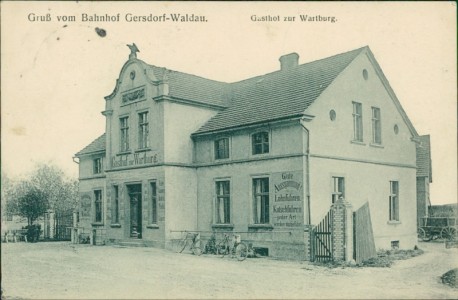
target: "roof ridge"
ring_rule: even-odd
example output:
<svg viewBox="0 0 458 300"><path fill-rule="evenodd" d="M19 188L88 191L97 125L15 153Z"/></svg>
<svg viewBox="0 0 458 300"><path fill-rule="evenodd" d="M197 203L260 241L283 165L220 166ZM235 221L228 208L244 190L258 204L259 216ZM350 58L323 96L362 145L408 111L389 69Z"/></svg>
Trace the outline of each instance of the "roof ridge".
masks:
<svg viewBox="0 0 458 300"><path fill-rule="evenodd" d="M315 60L309 61L299 65L291 70L293 70L297 68L303 67L310 64L315 63L316 63L339 56L348 54L352 52L362 51L363 49L368 48L368 46L364 46L359 48L340 53L326 57ZM245 81L252 80L259 77L263 77L269 75L270 75L281 72L285 72L285 70L284 70L279 69L262 75L257 75L253 77L248 78L233 82L230 83L231 85L241 83Z"/></svg>
<svg viewBox="0 0 458 300"><path fill-rule="evenodd" d="M149 67L167 70L167 71L185 75L188 76L196 77L202 79L215 82L215 83L230 84L227 82L221 81L208 78L202 76L184 72L171 69L167 68L168 67L159 66L147 63L143 61L142 62Z"/></svg>
<svg viewBox="0 0 458 300"><path fill-rule="evenodd" d="M304 112L336 78L340 74L360 55L367 46L345 52L302 64L288 70L279 70L230 84L231 104L227 109L221 111L202 125L193 135L203 134L229 128L235 124L240 127L281 117L293 116ZM288 100L284 101L286 94ZM290 105L285 105L286 101Z"/></svg>

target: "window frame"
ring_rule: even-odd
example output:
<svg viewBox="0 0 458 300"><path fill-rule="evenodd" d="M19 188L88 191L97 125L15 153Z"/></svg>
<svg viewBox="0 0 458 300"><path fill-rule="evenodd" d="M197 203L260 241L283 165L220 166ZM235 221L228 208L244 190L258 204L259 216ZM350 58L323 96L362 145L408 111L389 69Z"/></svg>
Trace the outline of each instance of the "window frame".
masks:
<svg viewBox="0 0 458 300"><path fill-rule="evenodd" d="M102 157L98 157L93 159L93 173L94 175L101 174L103 170Z"/></svg>
<svg viewBox="0 0 458 300"><path fill-rule="evenodd" d="M215 188L214 190L215 194L214 201L214 224L219 225L227 225L231 224L232 218L232 201L231 197L232 193L231 186L231 180L228 178L220 178L214 180L214 184ZM220 209L221 207L221 202L222 200L222 211L223 209L222 215ZM227 183L227 187L222 186ZM223 216L223 220L221 220L221 216ZM220 190L223 193L219 193ZM225 193L226 190L229 193Z"/></svg>
<svg viewBox="0 0 458 300"><path fill-rule="evenodd" d="M113 191L112 195L112 205L113 203L112 210L112 214L111 223L114 224L120 224L120 221L119 198L120 195L119 190L120 192L119 185L117 185L117 184L112 186Z"/></svg>
<svg viewBox="0 0 458 300"><path fill-rule="evenodd" d="M126 116L122 116L119 118L120 134L120 152L126 152L130 150L130 146L129 127L129 117L128 115ZM127 120L126 121L124 125L123 120Z"/></svg>
<svg viewBox="0 0 458 300"><path fill-rule="evenodd" d="M149 182L150 194L149 203L150 207L149 212L149 224L153 225L157 225L158 223L158 185L156 180Z"/></svg>
<svg viewBox="0 0 458 300"><path fill-rule="evenodd" d="M149 129L149 111L141 111L139 112L138 113L138 145L139 149L147 149L150 147L150 143L149 134L150 134ZM142 118L142 116L146 116L146 118Z"/></svg>
<svg viewBox="0 0 458 300"><path fill-rule="evenodd" d="M363 119L363 112L362 103L354 101L352 103L353 111L352 116L353 114L353 141L362 143L364 140ZM359 109L361 111L358 111L358 107Z"/></svg>
<svg viewBox="0 0 458 300"><path fill-rule="evenodd" d="M266 130L260 130L256 132L255 132L250 135L251 149L251 154L254 155L262 155L269 154L270 152L271 145L270 144L271 139L270 135L270 131ZM261 136L261 141L259 142L255 142L255 140L256 136L260 135L264 135L265 133L265 136ZM256 146L258 145L262 146L261 147L261 151L259 152L256 151ZM267 137L267 141L264 141L264 137Z"/></svg>
<svg viewBox="0 0 458 300"><path fill-rule="evenodd" d="M252 177L252 212L253 224L258 225L270 225L270 218L271 214L270 211L271 207L270 202L270 176L261 176L257 177ZM266 186L265 183L267 183L267 191L262 191L257 192L256 188L257 188L256 182L260 182L259 186L262 190L262 183L264 180L264 187ZM258 205L260 208L258 213ZM260 197L259 202L257 197ZM267 209L266 206L266 202L267 204Z"/></svg>
<svg viewBox="0 0 458 300"><path fill-rule="evenodd" d="M230 157L230 138L225 136L221 137L219 137L214 140L214 148L213 146L214 152L214 159L216 160L220 160L229 159ZM221 152L219 146L220 148L219 142L221 141L226 141L226 145L225 146L226 150L223 153L227 155L224 157L220 156Z"/></svg>
<svg viewBox="0 0 458 300"><path fill-rule="evenodd" d="M103 190L101 189L94 189L93 192L94 214L93 218L93 222L99 224L103 224ZM97 197L98 194L101 197Z"/></svg>
<svg viewBox="0 0 458 300"><path fill-rule="evenodd" d="M381 145L382 143L382 137L381 118L381 109L377 107L371 107L372 115L372 143L376 145ZM378 111L378 118L373 114Z"/></svg>
<svg viewBox="0 0 458 300"><path fill-rule="evenodd" d="M389 205L389 213L388 218L389 222L399 222L400 220L399 207L399 181L395 180L391 180L390 183ZM395 190L393 187L396 186Z"/></svg>
<svg viewBox="0 0 458 300"><path fill-rule="evenodd" d="M336 201L340 199L344 200L345 198L345 177L343 176L337 175L333 175L331 178L331 185L332 189L331 198L331 202L333 205Z"/></svg>

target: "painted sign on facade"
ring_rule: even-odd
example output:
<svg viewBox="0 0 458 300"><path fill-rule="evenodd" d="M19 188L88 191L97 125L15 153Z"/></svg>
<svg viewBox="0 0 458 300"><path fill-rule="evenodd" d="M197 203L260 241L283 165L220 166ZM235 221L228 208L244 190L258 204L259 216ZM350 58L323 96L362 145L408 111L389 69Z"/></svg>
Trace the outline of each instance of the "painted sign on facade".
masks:
<svg viewBox="0 0 458 300"><path fill-rule="evenodd" d="M302 176L302 172L298 171L299 172L281 172L272 174L272 178L274 190L274 195L272 211L272 220L275 228L302 228L303 224L304 207L303 202L303 188L302 184L303 180Z"/></svg>
<svg viewBox="0 0 458 300"><path fill-rule="evenodd" d="M114 168L133 166L153 164L155 164L159 162L159 157L158 153L152 153L148 151L144 151L146 152L138 153L121 155L117 156L113 156L111 160L111 167Z"/></svg>
<svg viewBox="0 0 458 300"><path fill-rule="evenodd" d="M91 216L91 198L90 194L86 193L81 195L80 210L80 218L90 218Z"/></svg>

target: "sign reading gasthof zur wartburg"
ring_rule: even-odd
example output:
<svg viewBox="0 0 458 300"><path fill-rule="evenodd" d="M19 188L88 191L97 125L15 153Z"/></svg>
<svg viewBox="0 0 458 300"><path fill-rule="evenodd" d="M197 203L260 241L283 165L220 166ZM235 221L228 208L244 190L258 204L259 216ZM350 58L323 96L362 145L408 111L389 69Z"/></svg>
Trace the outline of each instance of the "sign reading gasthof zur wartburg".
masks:
<svg viewBox="0 0 458 300"><path fill-rule="evenodd" d="M302 172L298 171L294 172L287 172L273 173L272 178L274 189L274 195L272 211L272 216L273 226L276 228L295 228L303 226L303 220L304 210L303 199Z"/></svg>

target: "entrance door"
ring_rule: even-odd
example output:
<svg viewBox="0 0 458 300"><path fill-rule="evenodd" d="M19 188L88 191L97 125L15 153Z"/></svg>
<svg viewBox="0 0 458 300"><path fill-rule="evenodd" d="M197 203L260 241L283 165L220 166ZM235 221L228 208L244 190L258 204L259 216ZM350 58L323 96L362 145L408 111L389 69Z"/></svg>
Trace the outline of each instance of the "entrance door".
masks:
<svg viewBox="0 0 458 300"><path fill-rule="evenodd" d="M135 238L142 238L142 201L141 184L136 184L134 185L129 185L128 190L130 201L130 237Z"/></svg>

